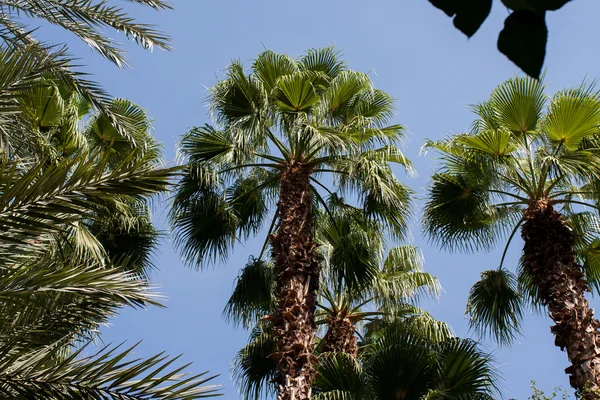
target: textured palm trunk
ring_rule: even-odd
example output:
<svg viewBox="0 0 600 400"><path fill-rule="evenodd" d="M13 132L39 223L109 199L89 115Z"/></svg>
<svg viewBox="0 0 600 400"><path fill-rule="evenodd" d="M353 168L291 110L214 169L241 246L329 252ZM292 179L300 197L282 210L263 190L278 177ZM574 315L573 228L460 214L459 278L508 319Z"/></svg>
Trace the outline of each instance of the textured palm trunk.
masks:
<svg viewBox="0 0 600 400"><path fill-rule="evenodd" d="M277 310L271 317L278 340L278 351L273 356L277 362L278 376L276 380L278 387L278 400L302 400L309 399L311 394L311 385L314 374L314 364L316 360L313 344L316 332L315 316L316 304L316 292L318 288L319 264L313 234L314 215L309 179L311 171L299 161L291 164L283 174L281 181L279 204L279 226L275 234L270 237L275 264L276 282L279 301Z"/></svg>
<svg viewBox="0 0 600 400"><path fill-rule="evenodd" d="M356 358L358 354L358 349L357 338L355 334L356 327L354 323L343 315L336 315L328 317L328 322L327 333L323 339L324 343L322 349L323 352L340 352L348 354Z"/></svg>
<svg viewBox="0 0 600 400"><path fill-rule="evenodd" d="M571 365L565 371L570 377L570 384L588 400L600 398L597 391L600 387L600 322L594 318L594 313L584 295L589 289L580 265L576 262L573 248L574 237L571 231L565 224L560 214L554 210L551 203L546 200L540 200L530 205L525 215L526 220L522 228L522 236L525 242L523 255L524 267L532 276L533 283L537 286L540 300L548 309L549 315L556 324L550 329L555 336L555 345L566 351Z"/></svg>

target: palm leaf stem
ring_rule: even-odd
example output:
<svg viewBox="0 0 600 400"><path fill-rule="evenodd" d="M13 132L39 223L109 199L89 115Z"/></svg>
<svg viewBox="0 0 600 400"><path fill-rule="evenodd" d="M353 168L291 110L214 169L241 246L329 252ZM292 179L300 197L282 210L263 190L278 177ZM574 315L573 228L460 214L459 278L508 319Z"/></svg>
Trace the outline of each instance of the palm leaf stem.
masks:
<svg viewBox="0 0 600 400"><path fill-rule="evenodd" d="M498 269L501 270L503 266L504 261L507 254L508 249L514 237L524 219L522 217L517 223L510 234L506 244L503 251L500 263Z"/></svg>

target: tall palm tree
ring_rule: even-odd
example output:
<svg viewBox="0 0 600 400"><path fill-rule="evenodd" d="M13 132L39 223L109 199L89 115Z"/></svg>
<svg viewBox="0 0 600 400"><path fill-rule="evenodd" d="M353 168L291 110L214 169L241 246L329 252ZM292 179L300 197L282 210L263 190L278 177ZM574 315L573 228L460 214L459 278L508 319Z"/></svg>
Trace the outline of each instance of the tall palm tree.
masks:
<svg viewBox="0 0 600 400"><path fill-rule="evenodd" d="M405 233L411 191L396 179L389 165L391 161L411 167L396 145L402 134L401 125L387 125L393 110L393 100L383 91L374 89L368 76L348 69L331 48L310 51L298 60L266 50L255 59L248 73L240 62L230 64L226 78L211 89L211 106L217 125L193 128L181 141L181 151L188 160L187 174L181 181L175 197L171 217L177 244L188 263L200 267L217 258L225 259L236 241L257 234L270 211L275 212L267 235L275 266L277 311L270 316L278 338L278 351L274 353L280 374L279 399L309 399L313 370L313 341L316 330L314 318L319 277L319 261L314 238L315 208L326 208L323 192L352 191L358 195L361 210L400 237ZM331 175L334 182L325 181L325 175Z"/></svg>
<svg viewBox="0 0 600 400"><path fill-rule="evenodd" d="M597 288L598 268L592 245L598 233L587 230L598 222L598 185L600 174L600 94L587 85L558 92L548 100L541 82L526 78L514 78L496 87L488 101L473 107L478 117L470 133L456 135L440 141L427 143L426 147L436 149L442 156L442 168L433 177L425 210L424 223L429 235L446 248L464 250L482 250L490 248L504 238L508 238L499 268L483 272L481 280L472 288L468 308L473 326L496 337L501 342L510 342L518 331L525 302L546 307L555 325L551 328L557 346L566 351L571 365L566 371L570 376L571 385L590 399L599 397L592 392L600 389L600 322L594 318L585 295L592 287ZM517 277L504 266L506 250L519 229L524 242L521 264Z"/></svg>

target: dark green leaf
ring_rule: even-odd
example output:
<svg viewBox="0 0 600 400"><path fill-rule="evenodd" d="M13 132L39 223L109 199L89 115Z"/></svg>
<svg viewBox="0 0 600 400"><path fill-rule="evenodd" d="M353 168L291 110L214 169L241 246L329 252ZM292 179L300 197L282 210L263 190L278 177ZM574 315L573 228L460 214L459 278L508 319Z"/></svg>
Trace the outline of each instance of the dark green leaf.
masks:
<svg viewBox="0 0 600 400"><path fill-rule="evenodd" d="M434 6L444 11L450 17L454 16L454 26L469 37L474 35L490 13L492 5L492 0L429 0Z"/></svg>
<svg viewBox="0 0 600 400"><path fill-rule="evenodd" d="M526 73L535 78L539 78L545 58L548 33L545 20L545 16L528 10L516 10L505 21L504 29L500 33L498 40L498 49Z"/></svg>

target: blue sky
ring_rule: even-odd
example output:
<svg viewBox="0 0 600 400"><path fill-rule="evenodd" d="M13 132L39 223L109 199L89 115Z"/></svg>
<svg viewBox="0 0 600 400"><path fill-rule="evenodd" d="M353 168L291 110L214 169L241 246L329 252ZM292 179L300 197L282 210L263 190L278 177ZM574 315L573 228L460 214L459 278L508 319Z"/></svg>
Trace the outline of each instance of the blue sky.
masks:
<svg viewBox="0 0 600 400"><path fill-rule="evenodd" d="M179 136L193 126L211 122L204 101L207 95L206 87L213 85L232 59L248 61L265 48L295 56L310 48L335 45L352 69L370 73L377 88L385 90L397 99L398 113L393 122L404 124L409 132L405 152L415 163L419 176L408 179L399 168L396 173L421 195L435 164L434 157L417 155L425 138L437 139L446 134L465 131L473 118L466 105L485 100L494 86L520 72L496 50L496 38L507 12L497 0L491 15L473 39L469 40L452 26L451 20L424 0L307 0L300 2L273 0L180 0L173 2L175 10L159 13L133 6L127 7L142 21L155 23L174 38L174 51L149 53L127 44L132 70L119 70L70 36L52 29L46 35L53 40L69 42L74 52L112 95L129 99L146 108L154 119L156 137L163 143L167 159L175 160L174 146ZM256 253L263 237L238 247L227 263L198 272L183 266L168 237L161 245L153 280L167 297L167 309L125 310L104 331L104 342L143 341L136 354L146 356L164 350L171 354L184 353L183 361L193 361L193 369L222 375L215 381L224 385L225 400L239 398L229 378L229 365L236 351L245 343L248 332L230 327L221 317L221 312L232 289L235 276L250 254ZM577 0L548 16L550 38L546 63L549 93L579 83L586 77L599 77L600 56L597 43L597 17L600 13L600 3L596 0ZM563 371L568 365L566 354L553 346L553 338L549 331L550 321L546 316L528 315L524 328L525 335L511 348L497 350L492 342L483 342L487 349L493 351L501 374L504 398L526 399L531 393L529 380L537 380L539 388L549 391L554 386L568 387L568 380ZM413 224L413 243L423 249L427 271L437 275L445 290L439 300L426 302L422 305L438 318L450 323L461 337L469 335L464 309L469 289L482 270L497 267L501 251L467 256L444 253L426 242L416 217ZM516 265L521 243L516 241L510 251L507 265ZM154 216L161 225L166 216L166 202L157 205Z"/></svg>

